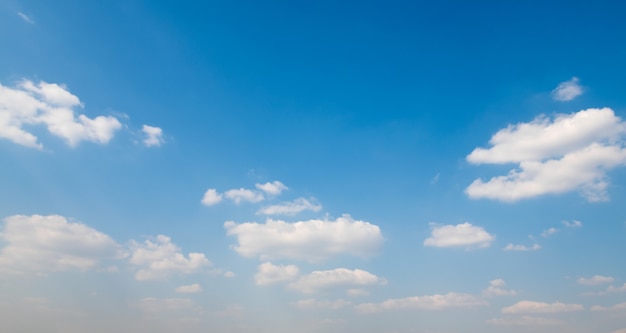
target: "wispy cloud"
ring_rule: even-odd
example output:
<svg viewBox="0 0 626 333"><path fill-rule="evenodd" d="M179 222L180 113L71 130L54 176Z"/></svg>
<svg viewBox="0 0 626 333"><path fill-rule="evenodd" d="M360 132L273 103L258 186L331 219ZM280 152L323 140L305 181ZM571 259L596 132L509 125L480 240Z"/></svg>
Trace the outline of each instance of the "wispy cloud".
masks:
<svg viewBox="0 0 626 333"><path fill-rule="evenodd" d="M567 81L560 83L552 92L552 96L554 100L563 102L570 101L574 99L583 93L582 87L579 83L579 79L577 77L573 77L573 78Z"/></svg>
<svg viewBox="0 0 626 333"><path fill-rule="evenodd" d="M30 24L35 24L35 22L32 18L25 14L21 12L17 12L17 15L26 22Z"/></svg>

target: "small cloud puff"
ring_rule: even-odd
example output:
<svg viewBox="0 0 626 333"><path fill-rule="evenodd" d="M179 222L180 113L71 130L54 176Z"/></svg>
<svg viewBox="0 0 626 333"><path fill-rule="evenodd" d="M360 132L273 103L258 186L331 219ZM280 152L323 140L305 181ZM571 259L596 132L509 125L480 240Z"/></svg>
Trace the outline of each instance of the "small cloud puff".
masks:
<svg viewBox="0 0 626 333"><path fill-rule="evenodd" d="M579 79L577 77L573 77L573 78L567 81L560 83L552 92L552 96L554 100L563 102L570 101L574 99L583 93L583 90L579 83Z"/></svg>
<svg viewBox="0 0 626 333"><path fill-rule="evenodd" d="M143 125L142 132L146 135L142 143L147 147L155 147L161 146L165 142L163 138L163 133L161 128L147 125Z"/></svg>

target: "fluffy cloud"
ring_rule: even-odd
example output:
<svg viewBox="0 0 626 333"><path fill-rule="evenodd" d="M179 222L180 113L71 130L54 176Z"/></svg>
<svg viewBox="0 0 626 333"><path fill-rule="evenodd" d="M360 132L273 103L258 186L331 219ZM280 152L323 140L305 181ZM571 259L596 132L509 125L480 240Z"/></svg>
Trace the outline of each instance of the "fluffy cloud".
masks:
<svg viewBox="0 0 626 333"><path fill-rule="evenodd" d="M283 182L278 181L274 181L272 182L268 182L264 184L258 184L260 183L255 184L255 187L260 190L266 193L266 194L275 196L281 194L283 191L288 189L289 188L282 183Z"/></svg>
<svg viewBox="0 0 626 333"><path fill-rule="evenodd" d="M573 78L567 81L560 83L552 92L552 96L554 100L559 101L570 101L577 97L583 93L583 89L579 84L579 80L577 77L573 77Z"/></svg>
<svg viewBox="0 0 626 333"><path fill-rule="evenodd" d="M471 164L490 164L517 163L519 167L510 171L507 175L494 177L485 183L482 179L477 179L465 190L468 196L475 199L485 198L510 202L546 194L557 194L578 190L590 201L601 201L607 199L606 189L608 185L606 174L609 170L626 164L626 151L623 138L626 133L626 124L609 107L600 109L589 109L566 115L558 115L552 120L542 116L529 123L511 125L497 132L490 140L491 148L476 148L466 158Z"/></svg>
<svg viewBox="0 0 626 333"><path fill-rule="evenodd" d="M383 242L383 238L379 227L367 222L355 220L347 214L333 221L323 220L311 220L292 223L269 219L264 224L252 222L238 224L232 221L226 222L224 226L228 235L237 237L238 245L233 246L234 250L244 257L258 257L264 260L279 258L306 260L312 262L318 262L335 255L348 254L360 257L367 257L375 254Z"/></svg>
<svg viewBox="0 0 626 333"><path fill-rule="evenodd" d="M189 253L188 258L182 254L180 248L171 242L170 238L163 235L159 235L153 240L148 239L143 243L132 241L130 243L131 255L129 263L142 267L135 275L137 280L147 280L162 279L167 277L173 273L178 273L191 274L211 265L211 262L201 253Z"/></svg>
<svg viewBox="0 0 626 333"><path fill-rule="evenodd" d="M299 270L297 266L291 265L275 265L270 262L265 262L259 266L254 278L257 285L269 285L273 284L286 282L294 280L299 274Z"/></svg>
<svg viewBox="0 0 626 333"><path fill-rule="evenodd" d="M587 278L582 277L577 280L578 283L584 285L597 285L614 282L614 278L600 275L594 275L593 277Z"/></svg>
<svg viewBox="0 0 626 333"><path fill-rule="evenodd" d="M484 230L484 228L476 226L466 222L466 223L456 225L441 225L431 224L431 236L424 241L424 246L443 247L478 247L482 248L490 246L495 237Z"/></svg>
<svg viewBox="0 0 626 333"><path fill-rule="evenodd" d="M178 293L198 293L202 291L202 287L197 283L190 285L185 285L177 287L175 291Z"/></svg>
<svg viewBox="0 0 626 333"><path fill-rule="evenodd" d="M572 312L579 311L583 311L583 306L579 304L566 304L559 302L549 303L530 301L521 301L511 306L505 307L500 311L504 314L530 314L553 313Z"/></svg>
<svg viewBox="0 0 626 333"><path fill-rule="evenodd" d="M117 118L110 116L98 116L94 118L90 118L83 114L76 114L75 109L83 107L78 97L72 94L63 86L44 82L34 83L29 80L24 80L15 87L8 87L0 84L0 138L7 139L17 144L36 149L43 149L43 145L38 140L36 136L24 128L39 124L45 125L50 133L63 139L70 147L75 147L82 141L89 141L103 144L108 143L122 126Z"/></svg>
<svg viewBox="0 0 626 333"><path fill-rule="evenodd" d="M314 299L308 299L304 300L297 301L294 305L296 307L302 309L338 309L346 307L351 305L351 302L340 299L332 301L322 301Z"/></svg>
<svg viewBox="0 0 626 333"><path fill-rule="evenodd" d="M527 246L523 245L509 243L504 249L506 251L535 251L541 249L540 245L535 243L531 246Z"/></svg>
<svg viewBox="0 0 626 333"><path fill-rule="evenodd" d="M223 197L223 195L217 192L216 189L208 189L205 193L201 202L203 205L210 206L214 205L222 201Z"/></svg>
<svg viewBox="0 0 626 333"><path fill-rule="evenodd" d="M506 284L504 280L502 279L497 279L490 281L490 284L488 288L483 291L483 294L488 297L501 296L513 296L517 294L518 293L514 290L508 290L504 288Z"/></svg>
<svg viewBox="0 0 626 333"><path fill-rule="evenodd" d="M496 318L485 321L489 324L500 326L553 326L562 325L566 323L561 320L530 316L517 316L513 317Z"/></svg>
<svg viewBox="0 0 626 333"><path fill-rule="evenodd" d="M356 307L357 311L364 313L380 312L382 311L404 309L435 310L442 310L450 308L457 308L472 307L486 305L485 301L470 294L448 293L444 295L439 294L424 296L419 296L396 299L389 299L380 303L367 303L361 304Z"/></svg>
<svg viewBox="0 0 626 333"><path fill-rule="evenodd" d="M344 286L361 286L381 284L386 284L385 280L380 278L375 275L360 269L351 270L344 268L338 268L333 270L319 271L315 271L307 275L301 277L296 281L290 284L289 288L297 290L304 293L313 293L320 290L325 289Z"/></svg>
<svg viewBox="0 0 626 333"><path fill-rule="evenodd" d="M268 206L263 208L258 211L258 214L269 215L285 215L292 216L306 210L317 212L323 208L320 204L316 204L314 198L312 202L304 198L298 198L291 202L284 202L280 204Z"/></svg>
<svg viewBox="0 0 626 333"><path fill-rule="evenodd" d="M227 198L233 201L237 204L239 204L243 201L254 203L260 202L260 201L264 200L264 196L261 193L246 189L242 188L238 189L232 189L225 192L224 195Z"/></svg>
<svg viewBox="0 0 626 333"><path fill-rule="evenodd" d="M37 215L28 216L16 215L3 219L4 227L0 235L0 242L5 244L0 250L0 272L23 272L30 271L41 272L74 269L84 270L96 267L103 259L119 259L126 256L119 245L107 235L80 223L68 221L65 217L56 215L45 216Z"/></svg>
<svg viewBox="0 0 626 333"><path fill-rule="evenodd" d="M162 130L161 128L147 125L143 125L142 131L145 135L143 142L146 147L160 146L164 142Z"/></svg>

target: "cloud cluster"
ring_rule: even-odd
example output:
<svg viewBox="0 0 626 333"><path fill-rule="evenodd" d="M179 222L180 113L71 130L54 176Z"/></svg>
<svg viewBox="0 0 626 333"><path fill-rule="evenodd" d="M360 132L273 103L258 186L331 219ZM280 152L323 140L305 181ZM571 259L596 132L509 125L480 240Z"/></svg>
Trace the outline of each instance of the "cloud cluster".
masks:
<svg viewBox="0 0 626 333"><path fill-rule="evenodd" d="M180 248L171 242L169 237L163 235L159 235L153 240L147 239L143 244L131 240L130 245L131 252L130 263L142 268L134 275L137 280L151 280L167 278L171 273L179 273L190 274L196 272L205 267L211 266L211 262L201 253L189 253L187 258L182 254Z"/></svg>
<svg viewBox="0 0 626 333"><path fill-rule="evenodd" d="M287 282L295 279L299 276L300 272L298 268L294 265L275 265L270 262L265 262L258 266L257 272L254 277L255 281L257 285L268 285Z"/></svg>
<svg viewBox="0 0 626 333"><path fill-rule="evenodd" d="M259 190L252 190L244 188L232 189L228 190L223 193L219 193L216 189L212 188L207 189L201 202L203 205L210 206L220 203L224 197L239 205L243 202L254 203L260 202L266 199L265 195L274 196L280 195L283 191L288 189L284 184L279 181L274 181L262 184L258 183L254 186Z"/></svg>
<svg viewBox="0 0 626 333"><path fill-rule="evenodd" d="M72 222L62 216L54 215L47 216L35 215L29 216L15 215L3 219L4 227L0 235L0 240L5 244L0 250L0 271L17 272L36 272L59 271L71 269L85 270L97 267L100 262L107 259L119 259L126 256L121 246L107 235L78 222Z"/></svg>
<svg viewBox="0 0 626 333"><path fill-rule="evenodd" d="M513 296L517 294L518 293L514 290L510 290L503 288L507 285L503 279L496 279L489 282L489 287L483 291L483 295L488 296L486 297L507 296Z"/></svg>
<svg viewBox="0 0 626 333"><path fill-rule="evenodd" d="M70 147L75 147L82 141L88 141L103 144L108 143L122 126L117 118L110 116L98 116L94 118L90 118L83 114L77 114L75 110L83 106L78 97L69 92L64 86L42 81L35 83L29 80L24 80L14 87L8 87L0 84L0 138L7 139L17 144L41 150L43 146L35 135L26 129L34 125L44 125L52 135L62 138Z"/></svg>
<svg viewBox="0 0 626 333"><path fill-rule="evenodd" d="M386 280L379 277L369 272L363 270L357 269L352 270L344 268L337 268L337 269L321 271L314 271L309 274L303 276L293 283L289 284L289 288L305 293L313 293L321 290L339 287L365 286L386 284Z"/></svg>
<svg viewBox="0 0 626 333"><path fill-rule="evenodd" d="M524 300L517 303L511 306L503 308L501 311L504 314L538 314L557 313L572 312L581 311L585 308L580 304L567 304L559 302L549 303L532 301Z"/></svg>
<svg viewBox="0 0 626 333"><path fill-rule="evenodd" d="M487 181L477 179L465 190L468 196L475 199L484 198L511 202L547 194L558 194L577 190L589 201L602 201L608 198L606 191L608 184L606 173L612 169L626 164L626 150L624 146L624 137L626 133L626 124L609 108L596 109L593 108L570 114L559 114L553 120L541 115L531 122L510 125L494 134L490 140L491 148L476 148L466 157L471 164L498 164L513 163L518 164L518 168L511 170L507 175L494 177Z"/></svg>
<svg viewBox="0 0 626 333"><path fill-rule="evenodd" d="M578 283L584 285L598 285L602 284L611 283L615 280L613 277L604 276L600 275L594 275L593 277L587 278L582 277L577 280Z"/></svg>
<svg viewBox="0 0 626 333"><path fill-rule="evenodd" d="M236 237L238 245L232 246L236 252L245 257L258 257L262 260L287 259L305 260L311 262L319 262L333 256L345 254L361 257L373 256L384 241L379 227L368 222L355 220L347 214L333 221L325 220L312 220L289 223L284 221L268 219L265 223L250 222L237 224L231 221L223 223L228 235Z"/></svg>
<svg viewBox="0 0 626 333"><path fill-rule="evenodd" d="M489 247L492 241L496 238L484 230L484 228L476 226L466 222L466 223L455 225L443 225L431 224L431 236L424 241L424 246L441 247L465 247L467 248L476 247L480 248Z"/></svg>

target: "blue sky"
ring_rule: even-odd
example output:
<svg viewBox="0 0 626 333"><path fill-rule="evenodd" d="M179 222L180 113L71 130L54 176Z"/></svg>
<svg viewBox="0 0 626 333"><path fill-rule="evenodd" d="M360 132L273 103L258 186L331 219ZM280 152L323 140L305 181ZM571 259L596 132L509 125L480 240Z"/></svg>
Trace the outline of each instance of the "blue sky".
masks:
<svg viewBox="0 0 626 333"><path fill-rule="evenodd" d="M623 80L626 74L624 5L617 1L586 3L532 1L509 3L445 1L437 4L327 1L213 2L112 1L93 3L64 0L52 2L11 0L0 3L0 293L0 320L9 331L94 332L393 332L453 333L472 332L626 332L626 189L626 103Z"/></svg>

